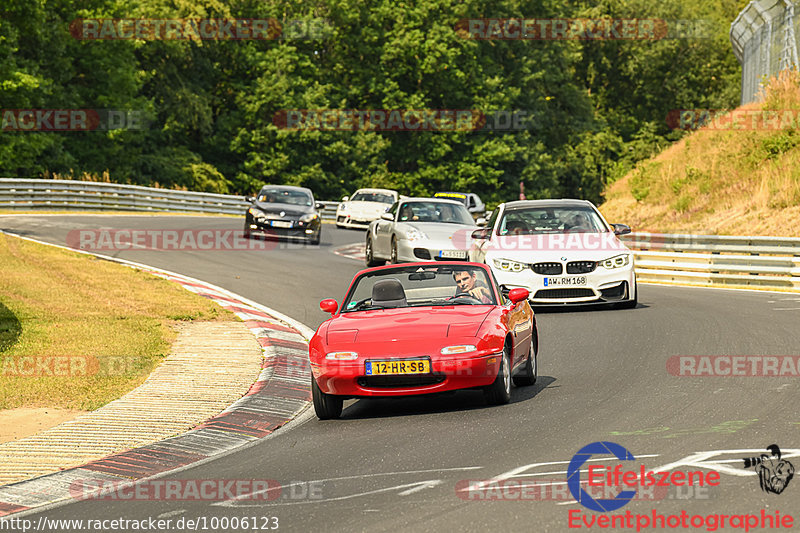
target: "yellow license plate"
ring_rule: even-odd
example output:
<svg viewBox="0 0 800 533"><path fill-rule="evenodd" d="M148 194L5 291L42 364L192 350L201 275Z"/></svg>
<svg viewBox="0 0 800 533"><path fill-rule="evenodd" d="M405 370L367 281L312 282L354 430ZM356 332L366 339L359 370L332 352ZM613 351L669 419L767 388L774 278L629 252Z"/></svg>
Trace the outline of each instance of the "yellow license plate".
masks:
<svg viewBox="0 0 800 533"><path fill-rule="evenodd" d="M406 359L404 360L368 361L365 362L366 375L385 375L408 374L423 374L430 373L430 359Z"/></svg>

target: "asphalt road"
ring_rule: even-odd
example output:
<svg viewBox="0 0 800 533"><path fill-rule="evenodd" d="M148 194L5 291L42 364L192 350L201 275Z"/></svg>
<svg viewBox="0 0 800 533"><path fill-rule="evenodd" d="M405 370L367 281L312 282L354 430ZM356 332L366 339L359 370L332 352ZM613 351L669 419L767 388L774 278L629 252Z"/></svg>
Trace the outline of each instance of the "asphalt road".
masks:
<svg viewBox="0 0 800 533"><path fill-rule="evenodd" d="M176 501L79 501L27 517L31 519L172 519L173 527L179 519L202 519L208 530L240 531L272 527L274 516L283 531L431 531L452 530L563 531L598 516L563 494L563 485L529 490L520 501L514 482L554 481L562 484L567 463L580 448L594 441L612 441L626 447L649 471L687 458L698 452L713 452L680 470L721 471L720 485L702 489L670 487L659 498L635 500L615 513L701 514L794 513L794 524L800 521L797 505L800 483L797 479L780 495L764 493L751 469L745 470L740 459L775 442L785 450L800 448L800 394L797 377L675 377L666 370L671 356L754 356L799 355L800 296L785 294L640 285L639 307L633 310L582 310L537 312L540 337L540 379L534 387L514 389L511 405L487 408L480 392L468 391L445 396L347 402L341 420L321 422L311 415L256 445L214 461L171 475L164 479L274 479L286 487L278 500ZM325 224L321 247L282 245L268 251L195 250L173 251L126 250L108 253L209 281L280 311L315 329L327 317L317 306L324 297L341 298L360 263L331 253L335 247L363 240L363 232L340 230ZM185 217L70 216L0 216L0 229L64 245L71 229L241 229L241 220L231 218ZM504 491L463 490L472 481L498 477L508 477ZM252 518L247 528L211 519ZM800 458L788 460L800 467Z"/></svg>

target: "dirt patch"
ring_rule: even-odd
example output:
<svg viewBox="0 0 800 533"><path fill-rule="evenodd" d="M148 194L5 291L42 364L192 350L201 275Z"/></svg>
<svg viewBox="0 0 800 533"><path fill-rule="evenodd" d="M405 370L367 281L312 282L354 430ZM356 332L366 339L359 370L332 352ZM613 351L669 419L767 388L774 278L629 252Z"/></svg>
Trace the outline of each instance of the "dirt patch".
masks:
<svg viewBox="0 0 800 533"><path fill-rule="evenodd" d="M54 427L61 423L75 418L87 411L66 409L46 408L19 408L4 410L0 410L0 443L14 441L29 436L34 435L40 431Z"/></svg>

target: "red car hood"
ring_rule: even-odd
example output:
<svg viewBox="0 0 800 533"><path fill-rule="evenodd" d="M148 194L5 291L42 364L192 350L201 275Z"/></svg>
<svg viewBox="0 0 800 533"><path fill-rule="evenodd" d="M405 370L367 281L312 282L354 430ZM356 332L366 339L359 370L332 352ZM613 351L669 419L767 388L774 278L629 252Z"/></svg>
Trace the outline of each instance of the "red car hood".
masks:
<svg viewBox="0 0 800 533"><path fill-rule="evenodd" d="M354 342L362 343L427 339L475 336L481 324L494 307L486 305L456 305L436 307L384 309L341 314L331 321L327 329L326 342L328 346L346 344Z"/></svg>

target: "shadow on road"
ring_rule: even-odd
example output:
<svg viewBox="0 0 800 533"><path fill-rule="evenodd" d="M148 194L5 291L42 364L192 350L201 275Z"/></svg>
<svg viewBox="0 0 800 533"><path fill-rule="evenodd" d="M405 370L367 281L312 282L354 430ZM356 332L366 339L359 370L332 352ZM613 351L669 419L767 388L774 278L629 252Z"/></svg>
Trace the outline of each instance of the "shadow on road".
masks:
<svg viewBox="0 0 800 533"><path fill-rule="evenodd" d="M480 390L463 390L450 392L426 395L392 398L368 398L360 399L346 406L341 417L342 420L354 420L374 418L386 418L478 410L498 408L486 404L483 394ZM556 378L548 376L539 376L535 385L528 387L512 387L511 404L516 404L532 399L543 390L555 382Z"/></svg>

